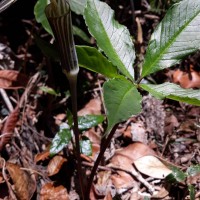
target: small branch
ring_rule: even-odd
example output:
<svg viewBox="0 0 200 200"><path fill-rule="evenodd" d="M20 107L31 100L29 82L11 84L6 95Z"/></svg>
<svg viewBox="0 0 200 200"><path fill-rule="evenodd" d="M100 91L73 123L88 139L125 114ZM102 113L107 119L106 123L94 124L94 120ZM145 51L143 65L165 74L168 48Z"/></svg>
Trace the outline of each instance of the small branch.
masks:
<svg viewBox="0 0 200 200"><path fill-rule="evenodd" d="M8 109L9 109L10 113L14 110L13 106L10 101L7 94L6 94L5 90L1 88L0 91L1 95L5 102Z"/></svg>

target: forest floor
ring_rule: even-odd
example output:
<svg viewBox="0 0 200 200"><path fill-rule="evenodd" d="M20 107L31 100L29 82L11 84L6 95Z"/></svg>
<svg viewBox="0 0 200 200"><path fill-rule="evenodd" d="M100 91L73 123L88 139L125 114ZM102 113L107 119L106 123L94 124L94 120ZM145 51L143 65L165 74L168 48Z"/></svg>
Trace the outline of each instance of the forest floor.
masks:
<svg viewBox="0 0 200 200"><path fill-rule="evenodd" d="M61 123L67 121L67 109L71 109L68 83L59 65L44 57L41 51L37 46L34 39L35 33L48 40L49 36L35 20L33 11L36 1L30 1L22 0L17 2L9 8L0 14L0 66L2 73L0 71L0 85L4 84L4 89L0 89L0 126L1 130L0 141L0 199L10 199L71 200L80 199L80 194L75 164L75 158L70 145L65 148L52 158L49 153L49 147ZM141 90L143 97L143 108L142 112L119 125L109 147L105 152L104 159L98 169L90 195L91 200L109 200L113 199L130 200L150 199L179 200L190 199L189 193L194 187L195 199L200 199L200 173L193 175L180 174L179 181L171 182L161 176L179 168L184 173L192 166L196 164L199 171L200 155L200 107L190 105L170 100L158 100ZM151 10L147 1L135 1L133 9L129 1L120 0L116 1L106 1L115 11L117 20L128 28L133 37L137 55L136 68L141 63L151 34L164 15L167 7L160 3L160 9ZM102 76L81 68L78 79L78 115L105 115L102 99L102 85L106 79ZM180 64L169 69L152 75L147 81L158 83L162 83L166 81L177 83L186 88L200 88L199 60L200 54L196 53ZM97 154L100 149L101 139L106 127L106 121L83 132L84 136L88 137L92 143L92 156L81 155L85 183L90 172ZM73 13L75 24L87 33L83 18ZM40 88L45 86L54 89L60 95L52 95ZM79 45L85 45L84 41L75 35L75 43ZM194 85L194 74L199 76L199 85ZM10 74L7 70L14 70L20 74ZM86 45L96 46L92 37L91 44Z"/></svg>

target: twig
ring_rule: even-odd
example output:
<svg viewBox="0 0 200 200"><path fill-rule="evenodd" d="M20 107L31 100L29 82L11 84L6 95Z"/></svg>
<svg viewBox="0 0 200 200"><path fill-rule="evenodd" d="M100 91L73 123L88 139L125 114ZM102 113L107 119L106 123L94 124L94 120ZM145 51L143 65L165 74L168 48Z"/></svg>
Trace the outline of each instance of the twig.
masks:
<svg viewBox="0 0 200 200"><path fill-rule="evenodd" d="M14 110L13 106L10 101L10 99L9 99L7 94L4 89L1 88L0 91L1 95L3 99L6 104L7 108L8 108L10 113Z"/></svg>

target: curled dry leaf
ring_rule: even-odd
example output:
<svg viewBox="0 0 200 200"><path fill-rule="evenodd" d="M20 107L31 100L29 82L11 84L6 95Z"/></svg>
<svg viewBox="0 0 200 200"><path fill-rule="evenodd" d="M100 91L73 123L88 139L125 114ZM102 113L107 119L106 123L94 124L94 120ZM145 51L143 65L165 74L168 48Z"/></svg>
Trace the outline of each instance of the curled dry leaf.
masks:
<svg viewBox="0 0 200 200"><path fill-rule="evenodd" d="M14 89L25 88L27 84L29 79L28 78L25 74L19 73L18 71L12 70L0 70L0 88L9 89Z"/></svg>
<svg viewBox="0 0 200 200"><path fill-rule="evenodd" d="M1 135L5 135L0 139L0 151L2 150L4 146L8 143L11 137L15 127L18 121L19 115L19 108L18 105L8 117L3 127L3 130L1 131Z"/></svg>
<svg viewBox="0 0 200 200"><path fill-rule="evenodd" d="M67 159L61 156L57 155L58 156L54 156L49 163L47 167L47 170L48 176L52 176L58 173L60 170L62 166L66 161L67 163Z"/></svg>
<svg viewBox="0 0 200 200"><path fill-rule="evenodd" d="M8 171L14 184L14 187L16 195L20 200L30 200L33 195L36 189L36 181L31 177L30 173L21 169L19 165L7 162L6 164L6 168Z"/></svg>
<svg viewBox="0 0 200 200"><path fill-rule="evenodd" d="M48 159L50 154L49 149L48 149L44 151L35 155L34 162L36 163L40 161L44 161L44 160Z"/></svg>
<svg viewBox="0 0 200 200"><path fill-rule="evenodd" d="M101 100L98 98L94 99L93 99L88 102L85 106L86 107L82 108L79 112L78 110L78 114L79 116L92 115L100 115L101 113Z"/></svg>
<svg viewBox="0 0 200 200"><path fill-rule="evenodd" d="M136 167L138 170L139 171L144 174L154 178L163 179L172 172L172 171L163 164L157 157L149 155L150 156L144 156L140 158L139 158L133 162Z"/></svg>
<svg viewBox="0 0 200 200"><path fill-rule="evenodd" d="M178 84L183 88L200 88L200 73L195 71L187 72L182 71L180 69L176 70L173 74L172 79L173 77L173 82Z"/></svg>
<svg viewBox="0 0 200 200"><path fill-rule="evenodd" d="M47 183L43 185L41 190L40 193L40 200L56 200L54 199L63 200L69 200L69 196L67 191L65 187L61 185L59 186L54 186L52 182L48 183Z"/></svg>

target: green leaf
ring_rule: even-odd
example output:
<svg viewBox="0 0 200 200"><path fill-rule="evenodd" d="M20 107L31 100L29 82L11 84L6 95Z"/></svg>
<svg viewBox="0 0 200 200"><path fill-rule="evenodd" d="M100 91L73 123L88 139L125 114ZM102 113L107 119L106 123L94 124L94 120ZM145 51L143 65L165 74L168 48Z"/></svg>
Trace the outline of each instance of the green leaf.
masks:
<svg viewBox="0 0 200 200"><path fill-rule="evenodd" d="M185 173L178 168L174 166L171 166L170 168L172 171L173 172L166 177L166 181L173 183L180 182L186 181L185 180L187 176Z"/></svg>
<svg viewBox="0 0 200 200"><path fill-rule="evenodd" d="M78 58L79 66L103 75L109 78L121 77L118 73L118 71L116 67L105 57L99 52L96 48L87 46L76 46L76 50ZM59 61L60 59L58 51L56 47L56 46L53 45L47 42L38 36L36 35L34 35L34 36L36 43L41 50L44 55L56 61Z"/></svg>
<svg viewBox="0 0 200 200"><path fill-rule="evenodd" d="M52 31L47 19L44 11L46 6L47 6L48 2L48 0L38 0L34 7L34 12L35 18L37 22L42 24L43 28L50 34L53 35Z"/></svg>
<svg viewBox="0 0 200 200"><path fill-rule="evenodd" d="M119 75L118 72L117 68L105 57L99 52L96 48L87 46L76 46L76 50L78 58L79 66L103 75L109 78L121 77L123 77ZM56 61L60 61L59 53L58 52L57 48L53 45L45 41L39 37L40 36L34 35L36 43L41 50L44 55Z"/></svg>
<svg viewBox="0 0 200 200"><path fill-rule="evenodd" d="M186 172L189 176L194 176L200 173L200 165L193 165L189 167Z"/></svg>
<svg viewBox="0 0 200 200"><path fill-rule="evenodd" d="M57 96L60 96L60 93L57 92L52 88L45 86L40 87L41 90L46 93Z"/></svg>
<svg viewBox="0 0 200 200"><path fill-rule="evenodd" d="M200 90L186 89L181 88L180 86L172 83L164 83L162 84L157 85L149 84L140 84L139 86L150 93L157 98L161 99L166 98L168 98L174 100L183 102L194 105L200 106Z"/></svg>
<svg viewBox="0 0 200 200"><path fill-rule="evenodd" d="M84 137L83 136L81 141L80 139L80 147L81 153L85 155L90 156L92 155L92 144L90 140L88 139L90 138Z"/></svg>
<svg viewBox="0 0 200 200"><path fill-rule="evenodd" d="M190 196L190 200L195 200L195 187L192 185L188 185L189 194Z"/></svg>
<svg viewBox="0 0 200 200"><path fill-rule="evenodd" d="M117 70L117 68L106 58L99 52L96 48L87 46L76 46L76 49L79 63L80 67L83 67L90 70L101 74L109 78L119 77Z"/></svg>
<svg viewBox="0 0 200 200"><path fill-rule="evenodd" d="M88 43L90 43L90 39L85 32L76 26L71 27L73 28L73 34L78 36L83 40Z"/></svg>
<svg viewBox="0 0 200 200"><path fill-rule="evenodd" d="M79 14L83 15L87 0L70 0L69 3L72 11L79 15Z"/></svg>
<svg viewBox="0 0 200 200"><path fill-rule="evenodd" d="M89 30L96 40L98 45L105 53L111 62L116 66L117 66L121 73L133 80L134 78L134 71L133 67L135 56L134 46L129 33L128 29L124 26L119 24L114 18L114 11L105 3L98 0L88 0L87 5L84 12L84 17Z"/></svg>
<svg viewBox="0 0 200 200"><path fill-rule="evenodd" d="M128 118L141 112L141 104L142 98L136 87L129 81L125 79L119 79L115 78L117 79L111 79L104 83L103 89L104 101L106 109L106 113L108 121L108 125L106 133L107 135L114 125L120 122L122 122L128 119Z"/></svg>
<svg viewBox="0 0 200 200"><path fill-rule="evenodd" d="M162 21L158 26L152 35L148 46L144 62L142 73L142 77L146 76L157 71L170 67L180 62L183 58L192 53L200 49L200 26L199 22L200 18L200 0L184 0L176 4L169 9L166 15Z"/></svg>
<svg viewBox="0 0 200 200"><path fill-rule="evenodd" d="M99 124L103 122L104 118L104 116L102 115L87 115L83 116L79 116L78 119L78 126L80 130L85 130L98 125Z"/></svg>
<svg viewBox="0 0 200 200"><path fill-rule="evenodd" d="M66 123L62 123L64 124L61 124L59 132L57 133L52 141L52 144L50 148L50 155L52 156L58 153L68 144L69 144L70 141L72 137L71 132L71 130L70 130L68 125Z"/></svg>

